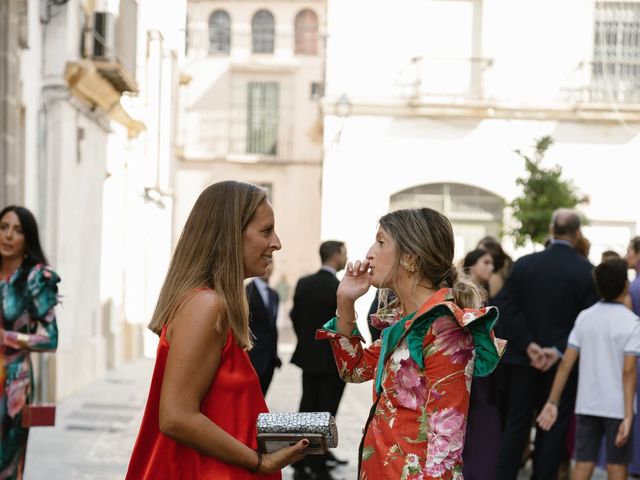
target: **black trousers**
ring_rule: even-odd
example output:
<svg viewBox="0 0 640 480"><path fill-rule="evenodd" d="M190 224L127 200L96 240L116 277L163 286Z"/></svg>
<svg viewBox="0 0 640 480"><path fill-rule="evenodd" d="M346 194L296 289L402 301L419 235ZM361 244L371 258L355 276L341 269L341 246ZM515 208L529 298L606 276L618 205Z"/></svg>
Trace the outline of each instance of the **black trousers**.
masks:
<svg viewBox="0 0 640 480"><path fill-rule="evenodd" d="M508 365L507 369L508 381L508 395L507 416L501 443L497 480L516 480L525 446L529 439L530 432L535 417L547 400L557 368L553 368L546 372L541 372L529 366ZM538 427L536 430L533 459L533 480L556 480L560 462L567 456L567 432L574 409L577 387L577 369L574 369L567 382L560 401L557 421L547 433Z"/></svg>
<svg viewBox="0 0 640 480"><path fill-rule="evenodd" d="M337 412L344 390L345 384L337 373L323 374L317 374L307 373L303 371L302 378L302 397L299 410L302 412L320 412L327 411L335 416ZM293 468L301 468L305 465L309 467L312 471L317 472L326 469L326 455L308 455L303 461L295 464Z"/></svg>
<svg viewBox="0 0 640 480"><path fill-rule="evenodd" d="M267 391L273 378L274 373L275 369L275 365L273 365L266 369L258 375L263 395L266 397Z"/></svg>

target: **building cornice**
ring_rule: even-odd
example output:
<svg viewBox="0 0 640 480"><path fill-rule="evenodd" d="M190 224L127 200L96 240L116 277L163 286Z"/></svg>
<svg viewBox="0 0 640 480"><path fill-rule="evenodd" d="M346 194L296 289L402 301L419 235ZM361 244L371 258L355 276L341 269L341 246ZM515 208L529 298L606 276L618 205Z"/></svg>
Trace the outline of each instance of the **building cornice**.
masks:
<svg viewBox="0 0 640 480"><path fill-rule="evenodd" d="M589 123L640 123L640 105L582 103L560 106L550 105L530 106L507 104L494 101L466 101L462 103L441 103L413 102L405 100L389 100L371 101L349 100L347 112L339 99L325 98L322 103L322 110L325 115L349 116L353 115L364 116L419 117L493 119L584 122Z"/></svg>
<svg viewBox="0 0 640 480"><path fill-rule="evenodd" d="M176 149L176 157L181 164L181 168L192 169L207 169L213 164L222 164L238 166L258 167L289 166L307 166L314 167L321 166L323 162L322 158L307 160L260 157L259 159L249 160L249 156L237 155L230 155L226 157L214 156L209 156L202 154L184 154L180 149Z"/></svg>

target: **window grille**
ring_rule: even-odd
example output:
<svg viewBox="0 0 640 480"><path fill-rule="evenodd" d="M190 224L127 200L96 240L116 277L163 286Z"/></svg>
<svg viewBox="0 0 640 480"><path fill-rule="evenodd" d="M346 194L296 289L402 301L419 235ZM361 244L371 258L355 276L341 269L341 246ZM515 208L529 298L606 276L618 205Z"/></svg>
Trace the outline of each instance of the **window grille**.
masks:
<svg viewBox="0 0 640 480"><path fill-rule="evenodd" d="M625 1L627 2L596 2L594 34L594 48L592 70L591 101L595 101L628 103L640 101L640 3Z"/></svg>
<svg viewBox="0 0 640 480"><path fill-rule="evenodd" d="M252 49L253 53L273 53L274 51L275 23L273 15L267 10L259 10L254 16L252 20Z"/></svg>
<svg viewBox="0 0 640 480"><path fill-rule="evenodd" d="M212 13L209 19L209 53L214 54L230 54L231 32L231 23L229 14L225 11L219 10Z"/></svg>
<svg viewBox="0 0 640 480"><path fill-rule="evenodd" d="M247 126L246 153L272 155L278 154L278 126L279 84L276 82L248 82L247 87Z"/></svg>
<svg viewBox="0 0 640 480"><path fill-rule="evenodd" d="M294 26L295 32L295 53L305 55L318 55L318 19L316 14L310 10L306 9L299 12L296 17Z"/></svg>

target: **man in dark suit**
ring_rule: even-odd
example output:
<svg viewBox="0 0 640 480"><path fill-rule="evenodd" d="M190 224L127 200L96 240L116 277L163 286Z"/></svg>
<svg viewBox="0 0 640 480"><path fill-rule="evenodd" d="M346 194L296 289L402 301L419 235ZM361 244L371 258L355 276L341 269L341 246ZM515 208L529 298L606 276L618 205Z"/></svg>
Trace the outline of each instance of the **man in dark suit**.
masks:
<svg viewBox="0 0 640 480"><path fill-rule="evenodd" d="M254 337L254 347L249 352L250 359L258 375L262 391L265 396L271 382L275 368L280 368L281 362L277 353L277 346L278 334L276 325L279 303L278 293L267 285L272 271L270 265L264 277L256 277L247 285L246 290L248 298L249 307L250 329Z"/></svg>
<svg viewBox="0 0 640 480"><path fill-rule="evenodd" d="M514 264L512 272L505 285L502 317L505 318L504 332L509 342L504 359L508 377L508 411L501 443L497 480L514 480L517 476L525 446L529 438L534 412L543 406L551 388L558 362L566 348L568 336L579 312L595 303L598 299L592 276L593 265L573 248L581 237L579 214L572 210L562 209L554 213L550 229L553 239L547 249L521 258ZM564 391L559 407L558 421L550 431L537 430L533 458L533 480L556 480L560 462L567 456L566 436L574 406L577 384L577 375L574 371Z"/></svg>
<svg viewBox="0 0 640 480"><path fill-rule="evenodd" d="M344 243L336 241L326 241L320 246L321 268L318 272L300 279L295 290L292 309L290 315L297 338L297 346L290 361L302 369L302 397L300 405L300 412L310 412L329 411L332 415L336 415L345 385L339 376L333 354L328 342L315 341L315 332L334 316L337 306L336 297L339 281L336 277L336 273L345 268L347 255ZM320 455L309 455L305 460L295 465L295 479L313 478L318 479L331 479L327 464L328 457ZM310 472L304 468L305 463Z"/></svg>

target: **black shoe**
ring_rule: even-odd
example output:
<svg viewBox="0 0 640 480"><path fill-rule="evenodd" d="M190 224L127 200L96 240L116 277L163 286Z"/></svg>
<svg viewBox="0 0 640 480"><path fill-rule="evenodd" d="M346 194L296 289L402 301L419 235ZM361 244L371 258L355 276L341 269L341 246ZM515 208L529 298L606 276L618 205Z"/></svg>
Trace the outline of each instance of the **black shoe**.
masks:
<svg viewBox="0 0 640 480"><path fill-rule="evenodd" d="M312 471L312 475L310 478L314 480L342 480L335 477L330 473L329 469L323 469L319 471Z"/></svg>
<svg viewBox="0 0 640 480"><path fill-rule="evenodd" d="M335 457L333 453L329 451L327 455L326 463L329 468L336 468L334 467L346 465L349 463L348 460L341 460Z"/></svg>

